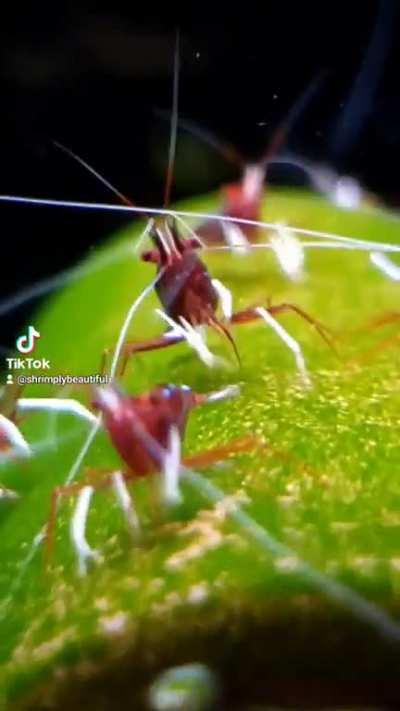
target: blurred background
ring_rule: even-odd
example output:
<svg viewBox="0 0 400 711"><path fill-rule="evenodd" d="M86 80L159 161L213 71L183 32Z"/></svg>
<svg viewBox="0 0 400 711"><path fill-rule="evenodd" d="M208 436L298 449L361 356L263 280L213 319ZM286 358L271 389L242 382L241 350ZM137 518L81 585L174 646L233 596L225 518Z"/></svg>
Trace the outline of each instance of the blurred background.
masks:
<svg viewBox="0 0 400 711"><path fill-rule="evenodd" d="M62 142L84 158L136 203L156 206L162 203L169 135L169 122L158 113L171 107L175 30L181 28L181 62L179 115L220 136L236 146L244 156L255 159L261 155L279 123L284 120L297 98L314 79L321 77L316 92L288 133L285 149L354 177L392 206L400 205L399 170L400 145L399 38L400 4L395 0L315 3L267 2L262 7L198 6L177 12L168 5L149 16L139 13L134 5L124 11L114 3L107 8L83 0L77 8L72 4L29 3L3 16L0 31L0 193L88 201L117 202L102 185L52 145L52 138ZM127 220L126 216L103 212L87 212L0 204L2 263L0 285L0 303L23 287L71 265ZM239 176L236 169L195 136L179 133L173 200L215 190L221 183ZM32 303L2 315L0 345L8 348L36 305ZM270 182L305 184L300 172L273 169Z"/></svg>

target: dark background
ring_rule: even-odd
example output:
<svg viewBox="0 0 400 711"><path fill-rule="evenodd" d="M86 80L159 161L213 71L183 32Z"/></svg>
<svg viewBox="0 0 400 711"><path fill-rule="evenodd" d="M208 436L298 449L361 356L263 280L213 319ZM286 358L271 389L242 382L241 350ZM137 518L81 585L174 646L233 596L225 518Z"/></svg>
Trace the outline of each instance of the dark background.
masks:
<svg viewBox="0 0 400 711"><path fill-rule="evenodd" d="M118 10L117 3L103 7L82 1L78 6L40 3L19 4L15 14L3 15L0 30L0 193L93 201L116 202L103 187L50 144L54 137L80 154L138 204L161 204L168 147L168 124L155 115L155 109L169 109L171 104L174 37L177 24L181 33L180 115L211 129L237 146L247 156L255 158L261 154L278 123L284 118L298 96L321 70L326 70L318 92L292 128L287 142L291 150L359 177L363 184L393 205L400 203L399 174L400 141L399 42L400 3L395 0L348 2L293 3L283 0L259 6L241 3L239 8L196 4L192 11L153 7L153 17L139 16L133 3L129 11ZM0 302L21 288L70 265L128 218L114 214L74 211L0 204L0 220L2 240ZM173 199L214 189L224 180L234 178L238 172L195 138L180 134ZM30 304L1 316L0 346L10 346L35 304ZM275 170L270 180L283 178ZM285 180L299 180L299 176L285 176Z"/></svg>

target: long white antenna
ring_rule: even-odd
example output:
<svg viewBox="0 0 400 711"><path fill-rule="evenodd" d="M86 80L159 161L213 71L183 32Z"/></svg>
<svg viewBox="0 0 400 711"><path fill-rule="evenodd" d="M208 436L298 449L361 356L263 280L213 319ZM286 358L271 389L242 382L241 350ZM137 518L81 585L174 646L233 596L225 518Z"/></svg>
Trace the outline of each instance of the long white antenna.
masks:
<svg viewBox="0 0 400 711"><path fill-rule="evenodd" d="M144 215L178 216L196 219L203 219L235 223L273 230L277 229L278 223L274 223L227 216L216 213L202 213L194 211L175 210L163 208L156 208L137 206L131 207L123 205L113 205L105 203L88 203L77 201L64 201L48 199L0 195L0 202L6 202L20 204L47 206L81 209L98 210L126 213L134 213ZM370 241L357 237L351 237L330 232L296 227L289 225L284 225L290 230L295 233L322 239L328 239L349 244L363 245L374 251L400 252L400 246L392 243Z"/></svg>

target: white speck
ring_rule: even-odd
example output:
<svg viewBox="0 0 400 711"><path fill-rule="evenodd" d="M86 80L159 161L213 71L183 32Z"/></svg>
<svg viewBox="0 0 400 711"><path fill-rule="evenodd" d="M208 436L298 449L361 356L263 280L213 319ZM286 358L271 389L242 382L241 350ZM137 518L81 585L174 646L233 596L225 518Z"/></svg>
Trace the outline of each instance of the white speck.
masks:
<svg viewBox="0 0 400 711"><path fill-rule="evenodd" d="M189 590L187 597L187 601L192 604L199 604L205 601L208 597L208 590L206 585L202 584L198 584L192 586Z"/></svg>
<svg viewBox="0 0 400 711"><path fill-rule="evenodd" d="M102 617L100 620L100 625L101 629L105 634L113 636L114 635L120 635L125 631L127 623L127 616L124 612L119 612L112 616L108 617Z"/></svg>
<svg viewBox="0 0 400 711"><path fill-rule="evenodd" d="M298 482L290 482L286 485L286 489L289 494L289 495L294 496L292 495L298 496L300 493L300 486Z"/></svg>
<svg viewBox="0 0 400 711"><path fill-rule="evenodd" d="M285 573L289 573L296 572L299 567L299 559L295 556L284 556L275 560L275 568L280 572Z"/></svg>

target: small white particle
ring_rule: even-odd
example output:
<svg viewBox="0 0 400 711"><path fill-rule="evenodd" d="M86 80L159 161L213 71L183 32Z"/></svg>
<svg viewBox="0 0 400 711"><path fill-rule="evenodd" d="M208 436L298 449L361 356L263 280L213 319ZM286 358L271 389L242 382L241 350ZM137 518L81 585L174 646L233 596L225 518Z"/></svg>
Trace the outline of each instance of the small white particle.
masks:
<svg viewBox="0 0 400 711"><path fill-rule="evenodd" d="M299 567L299 559L295 556L285 556L278 558L275 562L275 566L278 571L284 573L291 573L296 571Z"/></svg>
<svg viewBox="0 0 400 711"><path fill-rule="evenodd" d="M199 604L205 601L208 597L208 590L206 585L202 584L193 585L189 590L187 597L187 601L192 604Z"/></svg>
<svg viewBox="0 0 400 711"><path fill-rule="evenodd" d="M127 616L124 612L119 612L112 616L108 617L102 617L99 622L102 631L106 634L111 636L116 635L120 635L125 631L127 622Z"/></svg>

